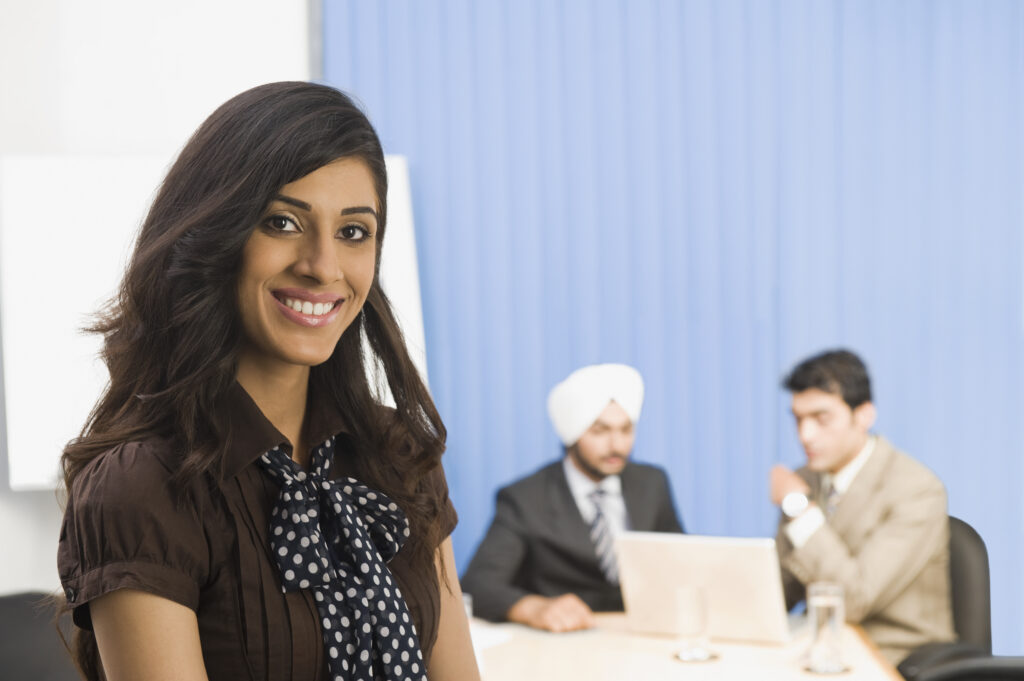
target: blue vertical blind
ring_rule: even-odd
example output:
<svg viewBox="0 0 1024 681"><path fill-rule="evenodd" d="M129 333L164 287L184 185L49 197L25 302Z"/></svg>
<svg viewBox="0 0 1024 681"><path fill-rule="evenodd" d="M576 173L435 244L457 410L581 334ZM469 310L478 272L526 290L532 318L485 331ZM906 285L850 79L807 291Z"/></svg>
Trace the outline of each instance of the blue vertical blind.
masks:
<svg viewBox="0 0 1024 681"><path fill-rule="evenodd" d="M432 391L450 431L445 470L461 520L453 539L459 564L464 566L491 519L495 489L561 455L543 408L548 389L580 364L625 361L644 373L648 393L634 455L667 468L688 530L707 534L771 535L777 515L767 495L769 466L803 460L778 380L797 360L826 347L848 346L866 358L874 378L880 432L935 470L948 486L950 510L978 528L991 551L996 652L1022 652L1024 503L1022 356L1024 221L1024 5L1015 1L508 0L332 0L323 4L325 80L357 96L381 132L387 151L409 157Z"/></svg>

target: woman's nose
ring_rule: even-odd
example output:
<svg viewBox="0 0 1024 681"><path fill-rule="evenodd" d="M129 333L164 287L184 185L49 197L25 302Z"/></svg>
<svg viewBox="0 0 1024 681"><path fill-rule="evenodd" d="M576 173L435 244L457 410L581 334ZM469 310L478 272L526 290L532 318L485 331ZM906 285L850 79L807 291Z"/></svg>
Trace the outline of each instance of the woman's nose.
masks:
<svg viewBox="0 0 1024 681"><path fill-rule="evenodd" d="M329 284L343 277L334 239L327 238L314 234L309 234L309 238L303 242L295 268L297 274L314 280L320 284Z"/></svg>

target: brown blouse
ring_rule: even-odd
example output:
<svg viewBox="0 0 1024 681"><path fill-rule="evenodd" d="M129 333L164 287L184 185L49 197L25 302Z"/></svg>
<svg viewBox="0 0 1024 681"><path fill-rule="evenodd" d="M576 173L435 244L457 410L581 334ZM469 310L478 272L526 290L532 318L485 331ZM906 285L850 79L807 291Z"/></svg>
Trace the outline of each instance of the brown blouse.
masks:
<svg viewBox="0 0 1024 681"><path fill-rule="evenodd" d="M175 494L168 483L183 454L158 439L123 444L96 458L78 475L69 496L58 548L58 571L78 627L91 628L88 602L117 589L133 587L183 604L196 611L205 664L210 681L245 679L256 681L310 681L328 678L318 615L311 590L282 594L276 564L269 548L269 516L279 491L277 483L255 461L267 449L286 442L238 384L232 395L229 432L234 434L218 471L192 483L187 495ZM401 550L389 565L403 592L419 634L424 660L428 661L437 633L440 605L439 587L435 575L413 571ZM307 442L318 444L344 430L343 415L310 409L306 425ZM447 537L458 522L440 466L427 479L440 500L442 536ZM354 475L340 448L332 470L335 476Z"/></svg>

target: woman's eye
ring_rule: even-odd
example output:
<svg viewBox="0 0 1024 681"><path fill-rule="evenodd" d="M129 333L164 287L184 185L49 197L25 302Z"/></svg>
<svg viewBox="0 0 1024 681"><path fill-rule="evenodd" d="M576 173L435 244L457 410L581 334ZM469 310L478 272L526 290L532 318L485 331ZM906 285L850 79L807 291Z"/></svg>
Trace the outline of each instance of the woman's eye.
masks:
<svg viewBox="0 0 1024 681"><path fill-rule="evenodd" d="M339 232L339 234L343 239L353 241L362 241L368 238L370 235L369 231L364 226L353 224L343 226Z"/></svg>
<svg viewBox="0 0 1024 681"><path fill-rule="evenodd" d="M294 220L286 216L280 215L273 215L265 222L272 230L282 232L295 232L299 231L297 225Z"/></svg>

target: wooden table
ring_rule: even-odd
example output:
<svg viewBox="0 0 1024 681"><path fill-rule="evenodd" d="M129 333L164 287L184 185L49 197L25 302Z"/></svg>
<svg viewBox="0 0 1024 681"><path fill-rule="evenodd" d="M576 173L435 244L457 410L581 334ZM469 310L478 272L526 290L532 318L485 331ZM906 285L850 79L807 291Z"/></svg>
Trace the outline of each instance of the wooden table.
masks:
<svg viewBox="0 0 1024 681"><path fill-rule="evenodd" d="M847 627L844 633L844 651L848 672L830 677L812 674L801 669L800 659L809 642L809 633L799 634L788 645L776 646L713 641L712 648L719 654L716 660L703 663L683 663L673 657L678 644L673 638L636 634L626 631L624 615L602 613L594 630L561 634L547 633L512 624L490 624L473 619L472 631L484 681L655 681L681 679L721 679L749 681L789 680L824 681L832 677L839 681L883 680L903 681L895 669L881 657L859 628Z"/></svg>

